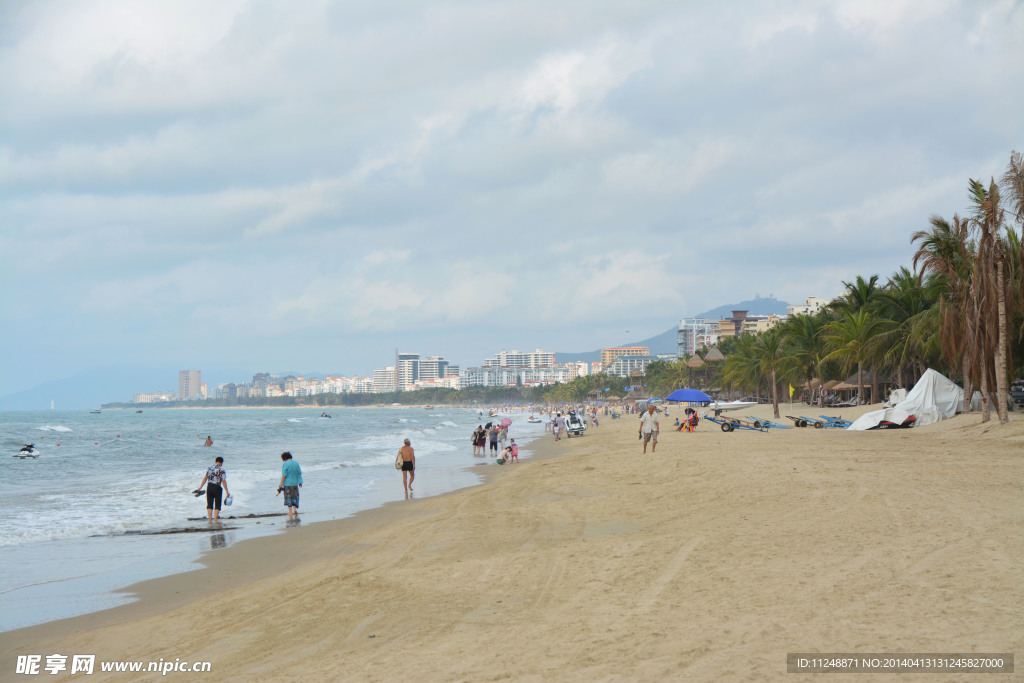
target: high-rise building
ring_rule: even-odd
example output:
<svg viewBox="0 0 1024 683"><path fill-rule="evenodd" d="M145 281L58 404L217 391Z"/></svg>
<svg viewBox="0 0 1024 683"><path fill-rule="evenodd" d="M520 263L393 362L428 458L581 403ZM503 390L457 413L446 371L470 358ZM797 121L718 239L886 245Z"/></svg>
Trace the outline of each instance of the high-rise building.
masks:
<svg viewBox="0 0 1024 683"><path fill-rule="evenodd" d="M184 370L179 371L178 388L178 400L193 400L201 397L201 372L197 370Z"/></svg>
<svg viewBox="0 0 1024 683"><path fill-rule="evenodd" d="M419 375L419 369L420 357L418 353L399 353L396 349L395 360L396 380L397 390L402 391L409 385L414 384Z"/></svg>
<svg viewBox="0 0 1024 683"><path fill-rule="evenodd" d="M681 357L694 354L697 349L714 345L718 340L718 322L714 320L696 318L680 320L677 336L677 356Z"/></svg>
<svg viewBox="0 0 1024 683"><path fill-rule="evenodd" d="M609 375L613 375L621 377L629 377L634 370L639 370L641 374L646 372L648 366L653 359L649 356L621 355L613 360L610 364L604 367L603 372Z"/></svg>
<svg viewBox="0 0 1024 683"><path fill-rule="evenodd" d="M440 379L448 376L449 361L440 356L429 356L419 360L418 366L418 374L416 378L417 381L431 381Z"/></svg>
<svg viewBox="0 0 1024 683"><path fill-rule="evenodd" d="M383 369L379 369L375 370L372 384L375 393L395 391L396 389L397 372L395 367L390 366Z"/></svg>
<svg viewBox="0 0 1024 683"><path fill-rule="evenodd" d="M538 349L534 352L525 353L517 350L509 351L501 349L495 357L487 359L483 362L483 367L524 368L543 368L555 365L555 354L546 352L542 349Z"/></svg>
<svg viewBox="0 0 1024 683"><path fill-rule="evenodd" d="M602 349L601 354L601 361L602 367L606 370L618 358L623 356L636 357L649 357L649 347L643 346L635 347L614 347Z"/></svg>

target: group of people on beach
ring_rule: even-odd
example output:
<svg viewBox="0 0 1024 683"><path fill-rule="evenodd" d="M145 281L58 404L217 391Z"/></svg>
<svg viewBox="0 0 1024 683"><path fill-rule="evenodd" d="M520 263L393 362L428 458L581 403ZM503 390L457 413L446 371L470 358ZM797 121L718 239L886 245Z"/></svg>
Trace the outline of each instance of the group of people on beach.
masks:
<svg viewBox="0 0 1024 683"><path fill-rule="evenodd" d="M205 492L207 503L207 516L209 522L218 521L223 504L231 505L231 498L227 481L227 473L223 467L224 458L218 455L213 466L208 468L198 488L192 492L198 497ZM299 491L303 483L301 468L290 452L281 453L282 467L282 475L277 488L277 495L284 493L284 504L288 509L288 519L298 519Z"/></svg>
<svg viewBox="0 0 1024 683"><path fill-rule="evenodd" d="M230 505L231 503L223 457L217 456L214 465L208 468L198 489L193 491L197 498L205 492L207 502L207 517L210 522L218 521L223 504ZM298 519L300 492L303 482L301 468L290 452L281 453L282 467L282 475L278 484L276 495L284 494L284 505L288 508L287 517L291 519ZM411 491L415 473L415 452L411 445L410 439L406 438L398 453L402 460L401 468L404 488L407 494ZM518 456L518 447L515 447L515 455Z"/></svg>
<svg viewBox="0 0 1024 683"><path fill-rule="evenodd" d="M518 462L518 452L519 448L514 438L508 438L508 425L489 423L485 425L479 425L470 437L474 456L486 457L488 442L490 446L490 456L500 458L505 462Z"/></svg>
<svg viewBox="0 0 1024 683"><path fill-rule="evenodd" d="M479 425L472 435L471 440L473 447L473 454L483 456L487 455L487 444L490 443L491 456L497 456L498 452L506 450L505 442L508 438L508 426L489 422L485 425Z"/></svg>

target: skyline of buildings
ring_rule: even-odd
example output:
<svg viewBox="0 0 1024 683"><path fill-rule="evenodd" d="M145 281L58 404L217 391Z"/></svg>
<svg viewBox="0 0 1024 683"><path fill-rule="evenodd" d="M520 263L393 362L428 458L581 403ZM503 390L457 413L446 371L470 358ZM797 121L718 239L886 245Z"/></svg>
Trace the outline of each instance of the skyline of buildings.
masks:
<svg viewBox="0 0 1024 683"><path fill-rule="evenodd" d="M802 305L787 305L787 315L751 315L745 310L734 310L730 318L715 320L696 318L683 319L678 323L676 353L651 356L649 346L606 347L600 350L600 362L573 361L559 364L554 353L539 348L532 352L502 349L476 366L462 368L439 355L421 357L418 353L395 351L394 364L375 369L372 375L310 377L288 375L283 377L257 372L249 382L219 384L212 393L212 399L287 396L300 397L326 393L379 393L437 388L463 389L468 387L537 386L568 382L588 374L601 373L627 378L637 371L643 373L654 360L679 358L713 346L721 339L770 329L791 315L816 312L829 303L825 300L809 296ZM133 403L155 403L176 400L206 400L209 396L199 370L181 370L178 374L178 392L141 392L133 394Z"/></svg>

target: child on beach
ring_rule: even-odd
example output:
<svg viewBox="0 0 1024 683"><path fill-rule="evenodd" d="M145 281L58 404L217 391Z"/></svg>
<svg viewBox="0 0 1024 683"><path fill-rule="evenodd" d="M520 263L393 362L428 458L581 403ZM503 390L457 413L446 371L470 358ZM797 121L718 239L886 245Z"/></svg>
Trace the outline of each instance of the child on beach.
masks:
<svg viewBox="0 0 1024 683"><path fill-rule="evenodd" d="M507 448L508 456L507 454L506 459L509 463L513 461L518 462L518 447L513 437L510 441L510 444Z"/></svg>

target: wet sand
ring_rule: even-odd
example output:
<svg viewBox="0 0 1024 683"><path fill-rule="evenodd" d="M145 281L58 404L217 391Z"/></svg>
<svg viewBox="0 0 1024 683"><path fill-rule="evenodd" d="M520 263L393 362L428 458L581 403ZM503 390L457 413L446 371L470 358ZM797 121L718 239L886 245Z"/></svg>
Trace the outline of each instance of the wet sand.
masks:
<svg viewBox="0 0 1024 683"><path fill-rule="evenodd" d="M140 602L93 614L2 634L3 680L13 680L17 654L94 653L98 660L209 660L215 677L233 680L773 680L785 678L787 652L1024 652L1024 415L1012 413L1010 425L981 424L979 415L962 416L925 428L855 433L825 429L724 432L705 421L694 435L671 431L677 408L663 426L658 452L642 456L635 417L607 420L581 438L535 442L542 454L531 461L494 468L485 484L429 499L402 500L345 520L300 526L275 536L249 540L205 556L208 568L137 585ZM827 411L803 408L803 414L860 415L870 407ZM909 674L898 680L960 680L960 675ZM1021 680L1018 675L985 675L985 680ZM770 405L742 413L768 417ZM175 673L180 681L211 675ZM400 475L396 473L396 498L402 497Z"/></svg>

